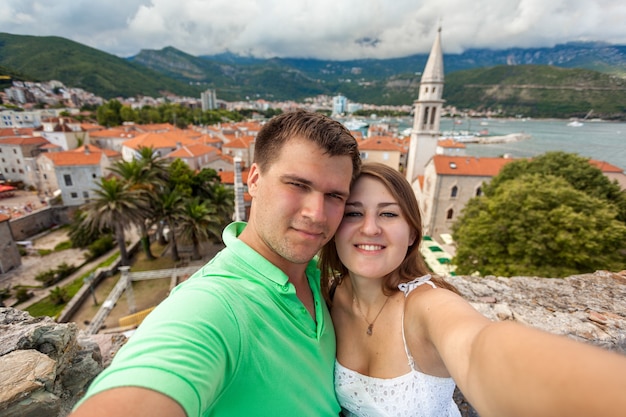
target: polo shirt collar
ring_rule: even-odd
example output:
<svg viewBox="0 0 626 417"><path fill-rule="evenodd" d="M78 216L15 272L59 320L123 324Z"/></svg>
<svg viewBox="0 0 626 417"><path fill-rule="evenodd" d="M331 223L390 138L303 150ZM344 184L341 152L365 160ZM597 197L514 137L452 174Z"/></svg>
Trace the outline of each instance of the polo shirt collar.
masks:
<svg viewBox="0 0 626 417"><path fill-rule="evenodd" d="M241 234L247 224L246 222L232 222L223 230L223 240L226 246L230 249L249 265L253 266L255 270L266 278L281 286L287 285L288 281L288 276L281 270L237 237ZM306 274L311 282L311 278L316 279L318 274L317 263L315 258L308 263L306 270Z"/></svg>

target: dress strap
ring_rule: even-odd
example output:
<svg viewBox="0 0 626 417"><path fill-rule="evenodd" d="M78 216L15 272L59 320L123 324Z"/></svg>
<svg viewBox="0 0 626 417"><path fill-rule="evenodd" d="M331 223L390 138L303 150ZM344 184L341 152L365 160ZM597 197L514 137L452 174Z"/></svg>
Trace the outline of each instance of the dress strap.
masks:
<svg viewBox="0 0 626 417"><path fill-rule="evenodd" d="M431 276L432 275L428 274L423 276L406 283L402 283L398 285L399 289L404 292L406 298L409 294L416 288L426 283L436 289L436 285L431 281Z"/></svg>
<svg viewBox="0 0 626 417"><path fill-rule="evenodd" d="M397 286L405 294L405 298L416 288L426 283L430 285L434 288L437 288L435 284L431 281L431 275L428 274L423 276L406 283L402 283ZM417 371L415 368L415 363L407 344L405 336L404 323L404 311L403 309L402 318L402 336L405 350L408 360L408 364L412 370Z"/></svg>

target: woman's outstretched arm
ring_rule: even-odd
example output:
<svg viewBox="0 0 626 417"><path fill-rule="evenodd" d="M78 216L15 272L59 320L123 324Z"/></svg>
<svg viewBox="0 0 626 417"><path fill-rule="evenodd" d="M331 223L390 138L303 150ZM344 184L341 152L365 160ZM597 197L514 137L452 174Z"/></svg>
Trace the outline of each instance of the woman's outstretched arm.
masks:
<svg viewBox="0 0 626 417"><path fill-rule="evenodd" d="M462 298L446 290L437 289L424 292L418 295L420 299L413 301L411 314L420 314L420 323L425 326L426 336L435 347L446 367L465 396L482 417L523 416L533 417L576 416L584 417L595 416L611 417L624 416L626 408L626 356L513 322L492 322L484 317Z"/></svg>

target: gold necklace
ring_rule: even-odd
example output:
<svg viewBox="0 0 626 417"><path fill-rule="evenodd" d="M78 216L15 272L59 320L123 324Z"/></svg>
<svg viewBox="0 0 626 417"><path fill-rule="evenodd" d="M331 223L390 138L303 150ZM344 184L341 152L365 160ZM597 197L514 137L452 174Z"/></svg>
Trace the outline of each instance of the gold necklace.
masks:
<svg viewBox="0 0 626 417"><path fill-rule="evenodd" d="M361 309L359 301L355 294L353 294L353 302L355 302L358 310L361 315L365 321L368 325L366 332L367 335L370 336L373 334L373 327L375 322L381 313L388 301L390 297L388 296L379 311L371 322L368 321L366 316Z"/></svg>

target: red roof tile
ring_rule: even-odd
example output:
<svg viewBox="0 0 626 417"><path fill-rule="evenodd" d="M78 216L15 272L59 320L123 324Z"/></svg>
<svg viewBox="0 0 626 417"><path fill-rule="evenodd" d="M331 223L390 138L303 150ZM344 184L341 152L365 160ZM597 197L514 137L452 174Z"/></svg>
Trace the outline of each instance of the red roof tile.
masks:
<svg viewBox="0 0 626 417"><path fill-rule="evenodd" d="M222 183L225 184L234 185L235 178L235 172L233 171L220 171L218 173L220 177ZM242 180L244 184L246 183L248 178L249 170L243 170L242 173Z"/></svg>
<svg viewBox="0 0 626 417"><path fill-rule="evenodd" d="M41 137L35 136L28 137L10 137L0 138L0 144L19 145L46 145L50 143L47 140Z"/></svg>
<svg viewBox="0 0 626 417"><path fill-rule="evenodd" d="M453 139L449 138L447 139L443 139L438 141L437 145L443 148L448 148L452 149L456 148L461 149L465 149L466 145Z"/></svg>
<svg viewBox="0 0 626 417"><path fill-rule="evenodd" d="M360 150L366 150L389 151L394 151L403 152L402 147L394 143L395 139L391 137L385 136L376 136L357 143Z"/></svg>
<svg viewBox="0 0 626 417"><path fill-rule="evenodd" d="M444 175L471 176L479 176L492 177L498 174L504 165L516 160L507 158L481 157L471 157L455 156L435 155L433 158L437 174Z"/></svg>
<svg viewBox="0 0 626 417"><path fill-rule="evenodd" d="M623 169L604 161L595 160L591 159L589 162L593 165L599 168L604 173L623 173L624 171Z"/></svg>

